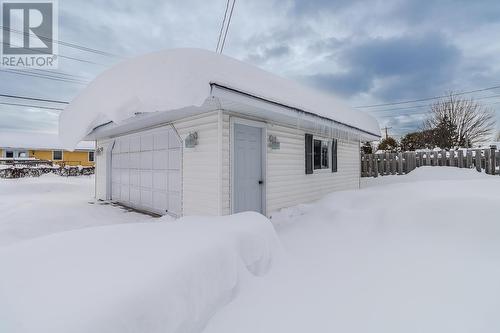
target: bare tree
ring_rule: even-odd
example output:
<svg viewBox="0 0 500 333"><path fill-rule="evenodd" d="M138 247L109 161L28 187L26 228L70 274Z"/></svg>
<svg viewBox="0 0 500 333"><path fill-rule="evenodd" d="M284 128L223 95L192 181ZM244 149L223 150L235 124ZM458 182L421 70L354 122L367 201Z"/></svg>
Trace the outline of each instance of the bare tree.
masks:
<svg viewBox="0 0 500 333"><path fill-rule="evenodd" d="M472 98L466 98L460 95L450 92L446 97L432 104L429 118L424 122L424 127L429 130L440 131L439 129L445 129L444 133L437 134L448 137L444 141L455 147L468 147L488 139L491 139L494 134L495 126L495 116L492 110L484 107ZM441 147L445 149L451 147Z"/></svg>

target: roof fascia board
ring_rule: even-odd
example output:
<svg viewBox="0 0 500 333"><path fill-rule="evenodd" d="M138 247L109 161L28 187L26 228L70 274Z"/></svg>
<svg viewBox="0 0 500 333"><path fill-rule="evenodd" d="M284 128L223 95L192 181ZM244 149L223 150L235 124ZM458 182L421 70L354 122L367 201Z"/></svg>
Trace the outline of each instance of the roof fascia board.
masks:
<svg viewBox="0 0 500 333"><path fill-rule="evenodd" d="M380 138L380 134L375 134L365 130L325 117L306 111L288 106L284 104L253 95L212 81L211 86L212 96L224 99L235 99L230 95L238 95L244 99L244 102L240 97L239 101L248 104L263 108L268 110L270 105L274 107L273 110L275 112L292 114L294 113L299 116L310 116L330 122L350 129L356 132L362 133L366 136L371 137Z"/></svg>

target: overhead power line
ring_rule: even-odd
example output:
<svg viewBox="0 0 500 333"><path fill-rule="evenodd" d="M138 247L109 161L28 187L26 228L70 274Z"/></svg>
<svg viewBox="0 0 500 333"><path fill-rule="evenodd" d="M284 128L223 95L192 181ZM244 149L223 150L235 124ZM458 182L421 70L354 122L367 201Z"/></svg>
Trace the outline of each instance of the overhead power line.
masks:
<svg viewBox="0 0 500 333"><path fill-rule="evenodd" d="M427 107L431 108L432 104L420 104L422 105L406 106L408 107L393 108L374 110L370 110L366 112L387 112L392 111L407 110L423 108ZM496 95L478 97L474 97L474 100L480 100L494 98L500 97L500 94L494 94Z"/></svg>
<svg viewBox="0 0 500 333"><path fill-rule="evenodd" d="M432 100L444 98L448 96L449 95L440 95L442 96L438 96L418 99L402 101L386 103L369 105L357 106L354 108L368 108L384 106L396 105L412 103ZM454 96L464 95L467 94L485 91L490 90L499 89L500 85L496 85L494 86L488 87L480 89L473 90L457 93L453 93Z"/></svg>
<svg viewBox="0 0 500 333"><path fill-rule="evenodd" d="M34 101L41 102L53 103L62 104L69 104L69 102L65 101L50 99L41 98L22 96L18 95L6 94L0 94L0 97L10 98L14 99L18 99Z"/></svg>
<svg viewBox="0 0 500 333"><path fill-rule="evenodd" d="M383 116L375 115L375 116L380 118L384 118L401 116L405 116L420 115L428 114L428 111L422 111L424 112L419 112L403 113L387 115L381 115ZM496 105L500 104L500 101L496 102L490 103L483 105L487 107L488 106Z"/></svg>
<svg viewBox="0 0 500 333"><path fill-rule="evenodd" d="M236 0L233 0L233 1L229 17L226 29L224 35L223 41L221 47L220 53L222 54L225 44L227 35L231 21L235 4Z"/></svg>
<svg viewBox="0 0 500 333"><path fill-rule="evenodd" d="M60 45L92 53L104 56L112 57L117 58L122 58L124 57L109 52L100 50L93 48L88 47L73 43L67 42L61 40L57 40L47 37L43 36L39 36L29 32L26 32L15 29L9 27L1 26L2 30L6 30L7 31L12 32L26 36L36 37L49 42L54 42Z"/></svg>
<svg viewBox="0 0 500 333"><path fill-rule="evenodd" d="M101 66L108 67L108 65L88 60L78 58L64 55L59 54L55 55L60 58L76 61L85 63L97 65ZM37 51L43 54L50 54L49 52L43 51ZM10 45L8 43L4 42L2 42L2 44L6 45ZM20 49L26 49L23 47L19 46Z"/></svg>
<svg viewBox="0 0 500 333"><path fill-rule="evenodd" d="M64 72L58 69L54 70L49 70L37 68L33 68L29 70L35 72L39 72L47 74L54 75L54 74L69 77L76 78L84 80L90 80L90 78L86 76L76 74L72 74ZM27 71L24 69L22 70L17 70L20 71Z"/></svg>
<svg viewBox="0 0 500 333"><path fill-rule="evenodd" d="M216 50L217 53L222 53L225 45L226 39L230 25L233 13L236 0L227 0L223 18L221 26L219 33ZM231 2L231 8L229 12L229 16L228 17L228 12L230 4Z"/></svg>
<svg viewBox="0 0 500 333"><path fill-rule="evenodd" d="M223 19L220 30L217 43L216 50L215 50L217 54L219 52L219 48L225 25L226 21L227 14L229 6L230 0L227 0Z"/></svg>
<svg viewBox="0 0 500 333"><path fill-rule="evenodd" d="M43 106L26 104L16 103L0 102L0 105L17 106L35 108L41 109L54 110L61 111L64 109L62 108L51 107Z"/></svg>
<svg viewBox="0 0 500 333"><path fill-rule="evenodd" d="M73 79L68 77L62 77L55 75L42 74L23 70L24 71L20 71L11 69L6 69L4 70L0 70L0 72L17 75L26 76L44 79L55 81L71 83L79 84L84 85L88 83L89 82L81 80L77 79Z"/></svg>

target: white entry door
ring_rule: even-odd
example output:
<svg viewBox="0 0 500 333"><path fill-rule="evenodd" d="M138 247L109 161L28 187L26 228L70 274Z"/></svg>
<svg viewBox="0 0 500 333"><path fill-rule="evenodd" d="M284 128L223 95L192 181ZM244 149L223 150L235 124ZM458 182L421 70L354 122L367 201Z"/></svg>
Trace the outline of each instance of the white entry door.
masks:
<svg viewBox="0 0 500 333"><path fill-rule="evenodd" d="M263 213L262 197L263 193L262 147L262 128L234 123L234 176L233 181L234 197L234 213L246 211L254 211Z"/></svg>
<svg viewBox="0 0 500 333"><path fill-rule="evenodd" d="M181 143L180 139L172 127L168 126L160 128L136 133L116 138L112 153L111 171L112 175L111 191L113 200L128 206L162 215L169 214L176 216L181 216Z"/></svg>

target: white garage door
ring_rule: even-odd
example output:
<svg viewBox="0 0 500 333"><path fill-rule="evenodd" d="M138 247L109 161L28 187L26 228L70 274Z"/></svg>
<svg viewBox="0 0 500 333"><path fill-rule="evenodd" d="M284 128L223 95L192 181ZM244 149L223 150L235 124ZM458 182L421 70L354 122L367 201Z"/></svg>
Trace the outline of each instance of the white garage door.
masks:
<svg viewBox="0 0 500 333"><path fill-rule="evenodd" d="M127 206L163 215L168 214L181 216L181 143L178 136L171 126L145 131L116 138L112 154L112 163L111 168L112 172L112 199Z"/></svg>

